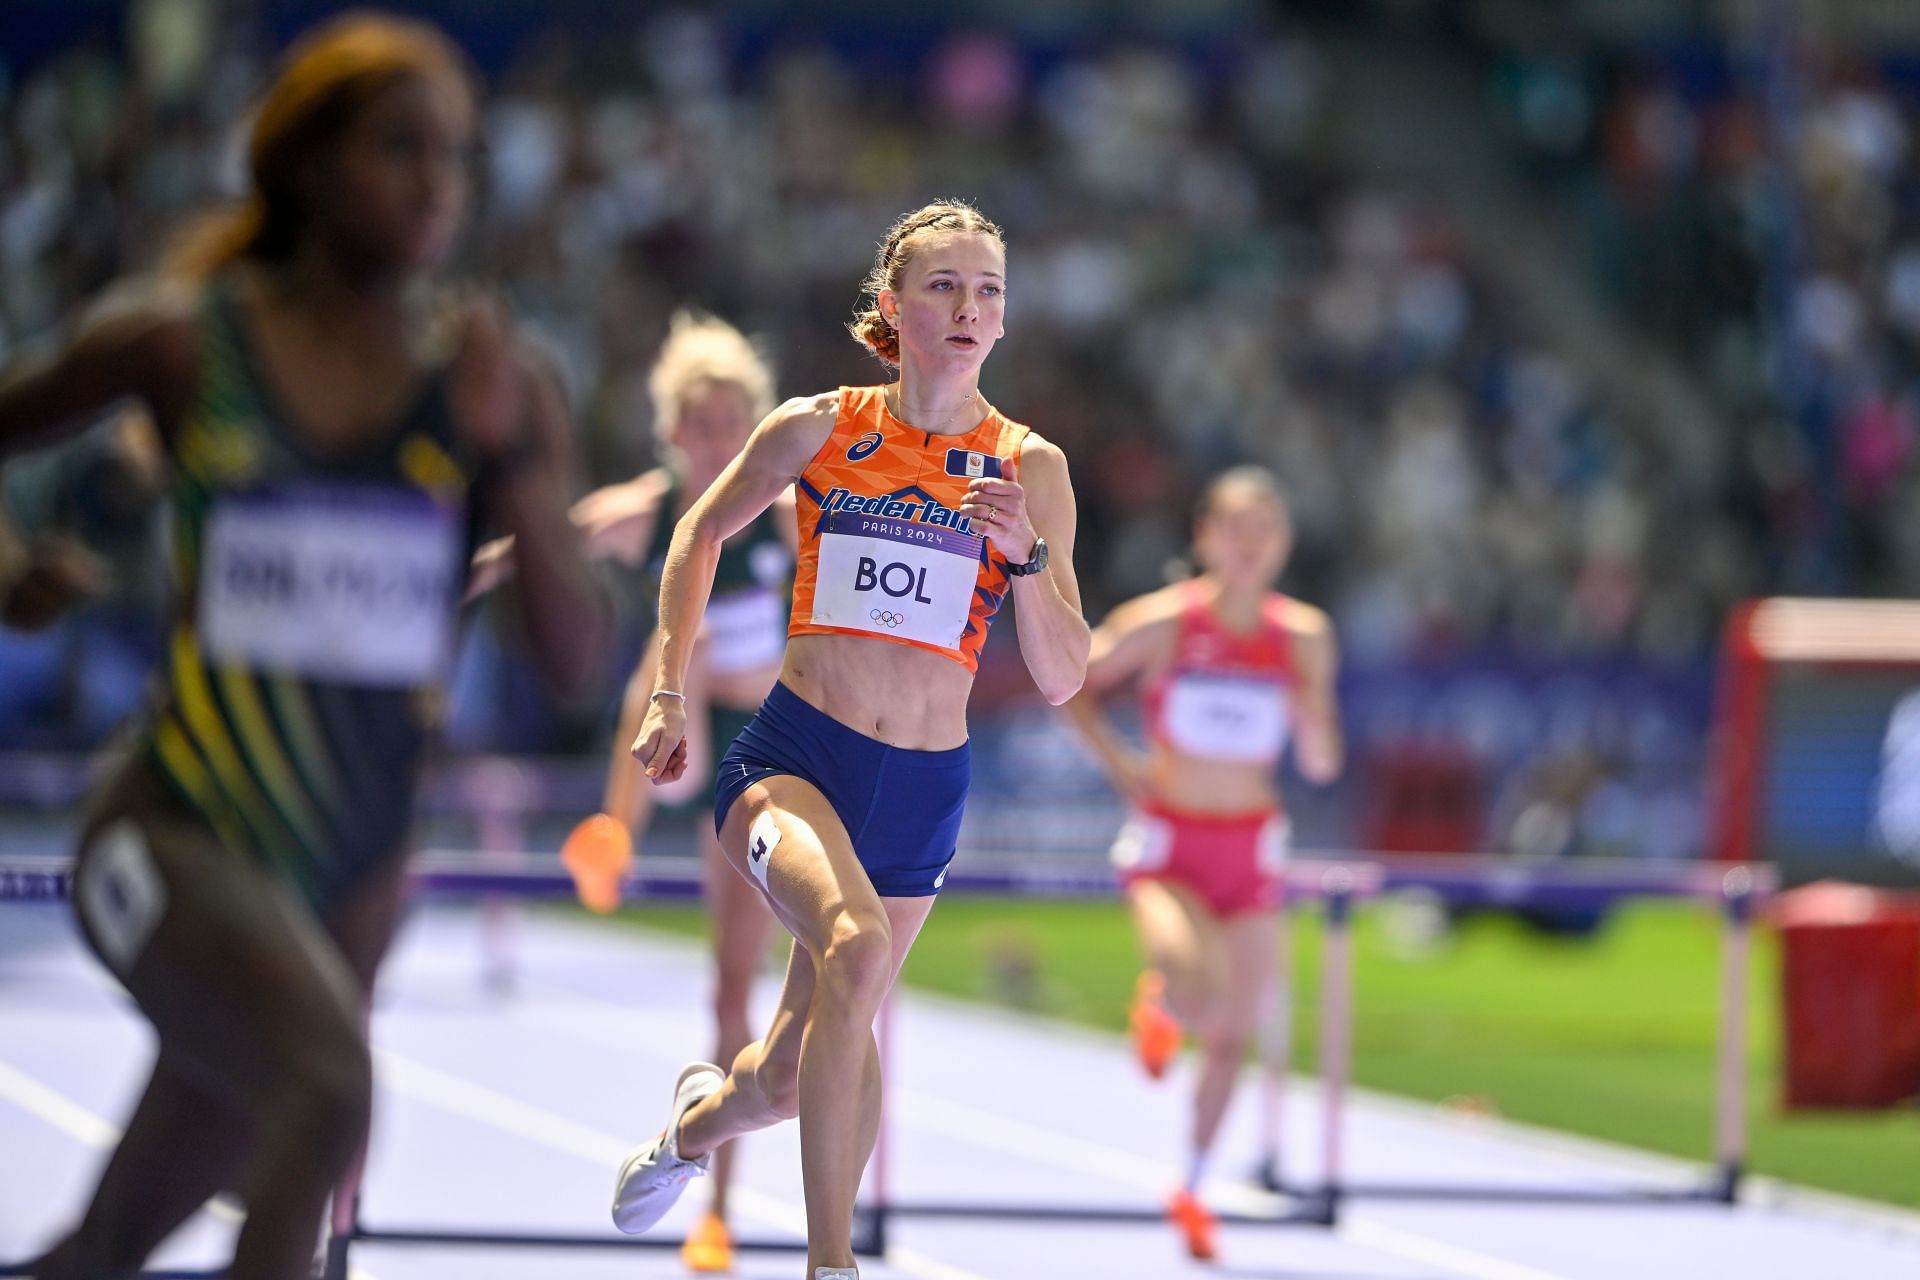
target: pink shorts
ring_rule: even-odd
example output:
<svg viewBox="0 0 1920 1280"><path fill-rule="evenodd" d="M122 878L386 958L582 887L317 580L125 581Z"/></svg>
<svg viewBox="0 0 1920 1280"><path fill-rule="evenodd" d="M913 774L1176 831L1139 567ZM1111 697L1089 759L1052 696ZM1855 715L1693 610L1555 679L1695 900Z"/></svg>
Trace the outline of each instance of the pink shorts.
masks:
<svg viewBox="0 0 1920 1280"><path fill-rule="evenodd" d="M1184 885L1215 915L1222 918L1276 909L1282 904L1283 866L1289 843L1289 822L1279 811L1218 815L1189 813L1155 805L1135 809L1115 840L1110 856L1124 887L1146 878Z"/></svg>

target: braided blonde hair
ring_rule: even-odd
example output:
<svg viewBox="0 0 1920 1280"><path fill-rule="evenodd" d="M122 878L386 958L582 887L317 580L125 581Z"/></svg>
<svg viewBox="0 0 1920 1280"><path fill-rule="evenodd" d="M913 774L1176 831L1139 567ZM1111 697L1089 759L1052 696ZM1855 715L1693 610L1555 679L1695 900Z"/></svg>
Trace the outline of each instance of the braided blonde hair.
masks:
<svg viewBox="0 0 1920 1280"><path fill-rule="evenodd" d="M862 285L862 295L853 320L848 326L850 333L884 364L897 368L900 356L898 333L879 311L877 300L881 290L898 290L913 252L912 241L921 234L943 232L970 232L988 235L1004 248L1003 230L967 201L943 198L897 218L880 244L873 266Z"/></svg>

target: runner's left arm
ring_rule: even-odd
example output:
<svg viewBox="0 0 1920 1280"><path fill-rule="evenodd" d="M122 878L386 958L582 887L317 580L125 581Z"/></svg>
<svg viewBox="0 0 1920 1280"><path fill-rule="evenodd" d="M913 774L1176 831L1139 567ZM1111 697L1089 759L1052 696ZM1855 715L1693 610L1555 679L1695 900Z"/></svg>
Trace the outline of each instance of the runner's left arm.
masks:
<svg viewBox="0 0 1920 1280"><path fill-rule="evenodd" d="M631 750L656 786L679 777L687 768L686 711L683 700L658 696L669 690L682 694L723 541L746 525L788 491L832 431L837 416L837 392L790 400L775 410L756 428L745 447L676 524L662 579L658 628L660 643L654 681L655 697Z"/></svg>
<svg viewBox="0 0 1920 1280"><path fill-rule="evenodd" d="M1017 481L984 477L973 481L959 511L987 530L989 538L1010 563L1023 564L1031 560L1036 539L1045 538L1049 547L1049 566L1039 573L1010 579L1016 603L1016 627L1024 660L1037 686L1050 703L1057 706L1070 700L1085 681L1092 632L1082 613L1081 598L1073 566L1076 508L1064 452L1036 434L1029 434L1022 447Z"/></svg>
<svg viewBox="0 0 1920 1280"><path fill-rule="evenodd" d="M1295 696L1296 713L1295 762L1303 777L1316 785L1325 785L1337 779L1344 767L1345 747L1337 700L1338 644L1331 619L1319 608L1293 603L1290 624L1298 683Z"/></svg>
<svg viewBox="0 0 1920 1280"><path fill-rule="evenodd" d="M602 810L626 825L637 847L647 830L656 804L676 804L692 799L710 778L711 758L720 745L707 741L708 704L702 652L697 647L685 681L689 770L678 779L656 788L641 785L641 765L629 749L639 735L652 699L659 648L658 630L651 633L624 689L620 719L613 736Z"/></svg>
<svg viewBox="0 0 1920 1280"><path fill-rule="evenodd" d="M1157 592L1125 602L1112 610L1093 631L1086 680L1081 690L1062 708L1093 752L1118 792L1133 799L1149 794L1153 770L1152 757L1121 735L1102 707L1102 697L1121 683L1135 678L1163 659L1173 640L1175 614L1168 609L1166 592Z"/></svg>

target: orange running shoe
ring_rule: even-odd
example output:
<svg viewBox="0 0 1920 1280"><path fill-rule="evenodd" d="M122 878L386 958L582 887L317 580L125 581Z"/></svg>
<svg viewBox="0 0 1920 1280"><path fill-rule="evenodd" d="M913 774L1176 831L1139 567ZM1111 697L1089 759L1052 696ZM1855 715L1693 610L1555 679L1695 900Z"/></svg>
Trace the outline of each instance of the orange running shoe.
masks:
<svg viewBox="0 0 1920 1280"><path fill-rule="evenodd" d="M1190 1256L1196 1260L1209 1261L1216 1257L1216 1218L1193 1194L1185 1190L1178 1190L1170 1197L1167 1208L1169 1219L1182 1233Z"/></svg>
<svg viewBox="0 0 1920 1280"><path fill-rule="evenodd" d="M1129 1031L1141 1066L1152 1079L1159 1080L1180 1048L1182 1032L1179 1022L1166 1012L1161 1002L1164 990L1164 981L1159 974L1147 970L1140 975L1129 1017Z"/></svg>
<svg viewBox="0 0 1920 1280"><path fill-rule="evenodd" d="M723 1220L712 1212L702 1216L686 1238L681 1251L684 1264L694 1273L720 1273L733 1271L734 1252L729 1231Z"/></svg>
<svg viewBox="0 0 1920 1280"><path fill-rule="evenodd" d="M632 863L632 838L624 824L603 812L582 820L569 835L561 850L562 861L571 875L580 901L591 910L603 914L610 913L620 906L622 895L622 881Z"/></svg>

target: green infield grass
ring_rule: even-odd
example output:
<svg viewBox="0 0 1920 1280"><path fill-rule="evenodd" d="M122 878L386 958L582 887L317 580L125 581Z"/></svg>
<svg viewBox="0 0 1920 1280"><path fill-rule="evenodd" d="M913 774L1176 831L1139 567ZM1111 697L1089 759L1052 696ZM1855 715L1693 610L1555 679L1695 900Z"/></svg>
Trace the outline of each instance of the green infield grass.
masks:
<svg viewBox="0 0 1920 1280"><path fill-rule="evenodd" d="M1642 903L1623 908L1588 940L1547 937L1506 916L1471 917L1441 940L1409 945L1380 910L1363 910L1356 930L1354 1076L1365 1087L1490 1110L1508 1118L1703 1161L1709 1154L1721 934L1713 910L1696 904ZM1021 1008L1114 1031L1122 1029L1138 962L1129 922L1117 903L949 896L941 901L905 967L910 987ZM1794 1182L1920 1208L1920 1108L1868 1113L1783 1113L1778 1105L1780 1052L1777 948L1770 932L1758 932L1752 972L1752 1169ZM1313 1070L1319 927L1310 910L1295 915L1296 1067ZM684 934L702 934L706 918L697 906L643 904L623 912L624 921Z"/></svg>

